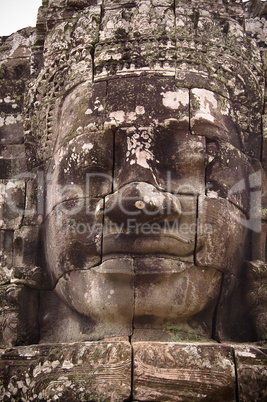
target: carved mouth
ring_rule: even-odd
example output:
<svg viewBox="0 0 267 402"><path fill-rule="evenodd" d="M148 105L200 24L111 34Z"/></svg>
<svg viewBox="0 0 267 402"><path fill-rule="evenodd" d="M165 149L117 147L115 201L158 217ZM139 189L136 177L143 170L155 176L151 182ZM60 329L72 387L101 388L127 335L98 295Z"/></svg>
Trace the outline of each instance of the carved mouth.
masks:
<svg viewBox="0 0 267 402"><path fill-rule="evenodd" d="M195 250L195 238L186 238L178 234L170 233L150 234L146 235L142 234L124 233L112 233L104 235L103 240L103 255L114 254L112 253L125 254L156 254L176 256L184 257L193 255Z"/></svg>

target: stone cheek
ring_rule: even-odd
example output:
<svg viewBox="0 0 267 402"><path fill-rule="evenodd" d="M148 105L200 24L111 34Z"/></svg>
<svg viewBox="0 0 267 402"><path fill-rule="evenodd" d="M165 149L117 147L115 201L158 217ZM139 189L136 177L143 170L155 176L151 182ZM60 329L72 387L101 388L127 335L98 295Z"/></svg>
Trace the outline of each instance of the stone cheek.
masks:
<svg viewBox="0 0 267 402"><path fill-rule="evenodd" d="M49 215L46 221L45 248L46 258L48 266L48 271L54 285L58 278L67 272L77 269L81 270L85 269L87 270L93 266L100 263L101 259L101 241L102 227L95 219L94 212L100 199L87 199L83 198L78 200L72 200L63 202L56 206ZM60 232L60 237L57 236Z"/></svg>
<svg viewBox="0 0 267 402"><path fill-rule="evenodd" d="M237 208L226 200L218 197L212 197L201 196L199 200L198 221L199 228L197 237L198 251L196 255L197 266L212 266L226 272L238 275L242 264L242 257L244 250L246 239L246 235L247 229L244 223L246 220L245 215ZM201 228L206 224L210 224L210 231L205 233L201 232Z"/></svg>

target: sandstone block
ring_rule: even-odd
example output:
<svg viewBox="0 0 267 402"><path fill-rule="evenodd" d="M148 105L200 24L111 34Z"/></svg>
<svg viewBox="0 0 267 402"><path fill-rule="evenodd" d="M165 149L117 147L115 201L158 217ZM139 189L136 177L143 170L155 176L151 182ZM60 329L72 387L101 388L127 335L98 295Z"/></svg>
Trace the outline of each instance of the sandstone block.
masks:
<svg viewBox="0 0 267 402"><path fill-rule="evenodd" d="M236 363L239 401L243 402L258 401L263 401L267 400L267 364L266 366L267 358L267 351L266 347L256 347L248 345L249 346L234 346L235 359Z"/></svg>
<svg viewBox="0 0 267 402"><path fill-rule="evenodd" d="M37 317L38 311L38 292L23 285L8 284L0 286L0 343L2 347L14 346L18 345L38 342L39 337Z"/></svg>
<svg viewBox="0 0 267 402"><path fill-rule="evenodd" d="M100 400L120 402L130 397L131 389L131 351L130 344L126 342L95 342L93 343L81 343L48 345L35 345L10 349L1 352L0 369L0 393L2 401L19 400L36 401L34 400L46 401L59 400L64 401L68 400L75 401L96 401Z"/></svg>
<svg viewBox="0 0 267 402"><path fill-rule="evenodd" d="M143 401L196 401L200 400L221 401L235 401L235 370L232 351L230 346L214 344L193 344L163 343L157 342L148 344L145 342L135 342L133 346L134 365L133 372L133 394L134 400Z"/></svg>

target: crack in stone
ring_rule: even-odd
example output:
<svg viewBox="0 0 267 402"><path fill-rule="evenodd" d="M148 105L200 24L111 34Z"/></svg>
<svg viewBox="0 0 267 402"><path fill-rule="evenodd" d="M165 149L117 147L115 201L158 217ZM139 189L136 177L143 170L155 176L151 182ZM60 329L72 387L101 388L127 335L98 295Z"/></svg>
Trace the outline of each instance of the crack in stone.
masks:
<svg viewBox="0 0 267 402"><path fill-rule="evenodd" d="M134 400L133 397L133 393L134 389L133 385L134 377L134 353L132 343L132 337L134 334L134 326L135 308L135 304L136 294L135 290L136 286L136 281L135 262L133 258L134 279L133 280L133 299L134 297L133 304L133 308L132 327L132 333L129 337L129 342L131 346L131 394L129 400L129 402L131 402Z"/></svg>
<svg viewBox="0 0 267 402"><path fill-rule="evenodd" d="M105 213L105 196L103 199L103 210L102 223L101 240L101 244L100 248L101 246L100 255L100 264L102 264L103 258L103 249L104 229Z"/></svg>
<svg viewBox="0 0 267 402"><path fill-rule="evenodd" d="M220 341L218 335L216 334L217 332L217 328L218 310L220 305L221 299L223 293L224 283L224 279L225 277L223 272L221 272L221 279L219 295L214 310L212 320L212 331L211 338L220 343Z"/></svg>
<svg viewBox="0 0 267 402"><path fill-rule="evenodd" d="M92 83L94 83L95 71L95 64L94 60L95 56L95 45L96 45L95 43L92 47L91 52L90 50L92 65Z"/></svg>
<svg viewBox="0 0 267 402"><path fill-rule="evenodd" d="M113 156L112 173L112 184L111 191L112 195L114 193L115 177L115 164L116 160L115 162L116 152L116 131L114 131L113 134Z"/></svg>
<svg viewBox="0 0 267 402"><path fill-rule="evenodd" d="M235 389L236 397L236 401L239 402L240 398L239 400L239 390L238 383L239 385L238 377L237 364L235 350L232 346L232 353L234 365L235 375L235 383L236 387Z"/></svg>
<svg viewBox="0 0 267 402"><path fill-rule="evenodd" d="M196 256L197 252L197 248L198 232L198 221L199 205L199 196L197 196L196 201L196 218L195 235L195 245L193 257L194 259L194 265L197 266Z"/></svg>

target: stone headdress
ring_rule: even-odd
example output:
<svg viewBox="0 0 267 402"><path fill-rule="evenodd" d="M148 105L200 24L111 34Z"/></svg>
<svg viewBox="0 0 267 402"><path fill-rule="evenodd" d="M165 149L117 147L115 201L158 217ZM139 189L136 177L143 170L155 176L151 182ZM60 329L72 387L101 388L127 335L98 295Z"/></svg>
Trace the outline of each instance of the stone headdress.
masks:
<svg viewBox="0 0 267 402"><path fill-rule="evenodd" d="M37 24L36 41L33 48L32 65L33 76L26 102L26 113L29 117L26 123L26 143L28 147L28 156L34 167L52 156L55 139L53 128L55 119L54 106L56 101L76 85L87 80L94 82L126 76L155 75L175 77L177 86L204 88L218 93L232 101L233 109L233 117L241 131L244 152L259 157L261 144L261 116L263 104L264 79L260 49L256 42L246 32L246 20L245 5L240 1L219 0L215 2L210 0L177 1L169 0L137 0L133 1L121 0L114 1L106 0L43 0L43 5L39 11Z"/></svg>

